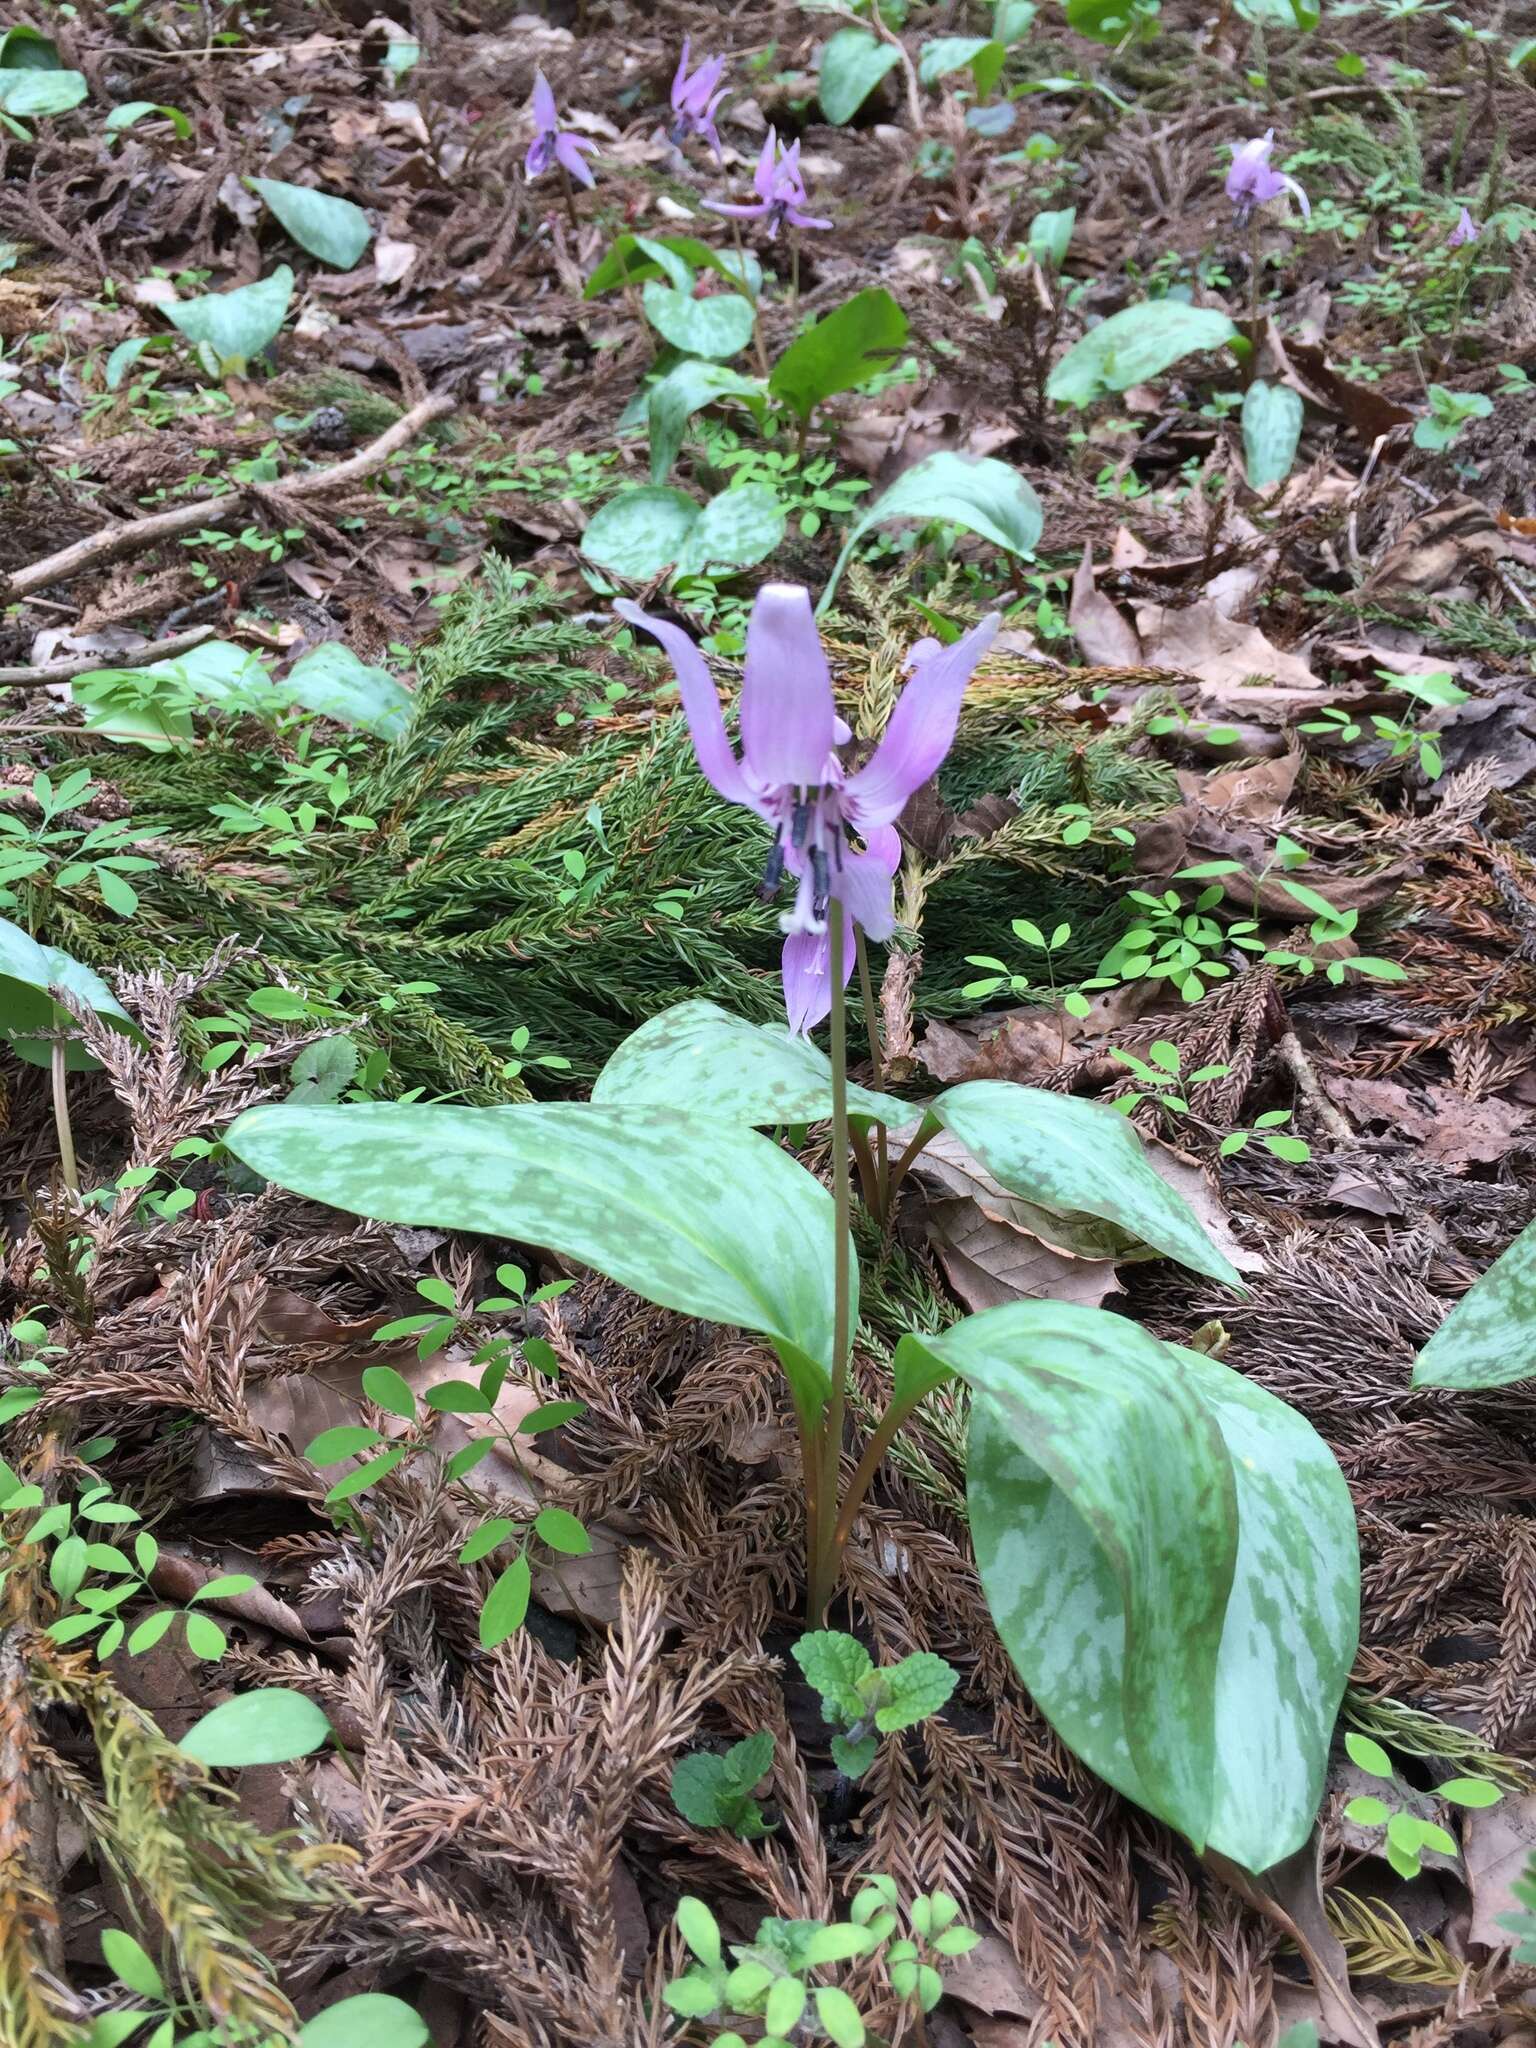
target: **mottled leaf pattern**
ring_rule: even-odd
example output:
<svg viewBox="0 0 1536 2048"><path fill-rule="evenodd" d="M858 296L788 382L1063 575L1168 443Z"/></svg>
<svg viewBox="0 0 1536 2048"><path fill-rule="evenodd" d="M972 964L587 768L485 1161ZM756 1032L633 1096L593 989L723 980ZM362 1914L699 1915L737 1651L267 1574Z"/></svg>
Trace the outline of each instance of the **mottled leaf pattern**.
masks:
<svg viewBox="0 0 1536 2048"><path fill-rule="evenodd" d="M599 1104L686 1104L690 1113L752 1125L784 1125L820 1121L831 1115L831 1064L810 1040L792 1035L786 1026L755 1025L707 1001L692 1001L674 1007L643 1023L611 1056L593 1088L592 1101ZM912 1117L912 1105L850 1084L850 1116L899 1124Z"/></svg>
<svg viewBox="0 0 1536 2048"><path fill-rule="evenodd" d="M1250 1870L1262 1870L1296 1849L1310 1831L1322 1789L1331 1732L1358 1634L1359 1568L1353 1512L1345 1483L1328 1448L1299 1414L1225 1365L1133 1332L1161 1355L1150 1382L1163 1392L1145 1405L1146 1380L1130 1381L1104 1351L1085 1369L1099 1396L1084 1403L1078 1431L1048 1439L1058 1462L1065 1446L1123 1479L1149 1455L1165 1469L1163 1518L1138 1526L1130 1503L1118 1552L1046 1465L1046 1439L1036 1422L1025 1432L993 1394L976 1399L967 1478L973 1531L986 1591L1004 1641L1041 1708L1076 1753L1125 1794ZM1124 1561L1146 1577L1140 1601L1156 1600L1165 1573L1180 1577L1192 1566L1177 1494L1195 1469L1178 1444L1174 1417L1198 1406L1216 1433L1236 1515L1237 1540L1230 1584L1219 1605L1219 1648L1200 1665L1208 1695L1189 1722L1191 1749L1209 1733L1210 1784L1184 1809L1149 1765L1134 1724L1141 1710L1128 1651L1138 1612ZM1051 1342L1012 1330L1006 1356L1028 1358L1020 1377L1037 1381L1058 1362ZM1021 1304L977 1317L937 1342L958 1370L980 1385L950 1340L972 1326L1036 1316L1037 1304ZM1160 1682L1171 1688L1186 1677L1176 1636L1163 1643L1176 1662ZM1182 1517L1193 1532L1205 1503L1195 1501ZM1115 1318L1040 1304L1046 1314ZM1126 1435L1142 1441L1127 1465Z"/></svg>
<svg viewBox="0 0 1536 2048"><path fill-rule="evenodd" d="M828 1192L774 1143L750 1130L655 1108L553 1103L490 1109L418 1104L369 1103L337 1106L262 1105L247 1111L232 1126L226 1141L238 1157L268 1179L351 1213L397 1223L473 1231L551 1248L599 1271L664 1307L768 1335L826 1372L831 1362L833 1317L833 1207Z"/></svg>
<svg viewBox="0 0 1536 2048"><path fill-rule="evenodd" d="M1453 1309L1417 1359L1411 1384L1468 1390L1495 1387L1536 1376L1536 1226L1527 1228Z"/></svg>
<svg viewBox="0 0 1536 2048"><path fill-rule="evenodd" d="M1148 1163L1137 1134L1122 1115L1096 1102L996 1081L974 1081L945 1090L929 1107L929 1113L949 1128L1002 1185L1029 1200L1065 1213L1077 1213L1108 1220L1193 1270L1241 1289L1240 1277L1205 1233L1191 1208Z"/></svg>

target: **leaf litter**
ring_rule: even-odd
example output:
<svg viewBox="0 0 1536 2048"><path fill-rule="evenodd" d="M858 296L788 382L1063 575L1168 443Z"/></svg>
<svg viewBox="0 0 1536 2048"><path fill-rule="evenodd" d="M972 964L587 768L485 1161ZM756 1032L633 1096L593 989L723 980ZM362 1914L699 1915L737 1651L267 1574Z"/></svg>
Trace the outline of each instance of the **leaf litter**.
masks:
<svg viewBox="0 0 1536 2048"><path fill-rule="evenodd" d="M1009 50L995 105L966 73L925 80L916 145L900 57L843 127L823 126L814 72L829 23L661 10L642 23L594 3L572 19L430 14L325 27L283 8L196 32L162 10L71 21L55 54L91 95L4 142L7 480L3 818L38 825L37 776L88 770L63 830L128 829L135 914L108 882L13 882L21 910L117 987L148 1045L79 1023L101 1071L77 1079L75 1134L98 1204L79 1216L61 1193L45 1074L1 1065L8 1321L43 1315L55 1342L42 1401L0 1443L19 1477L56 1490L60 1444L113 1433L115 1485L159 1535L152 1595L179 1603L233 1573L261 1583L208 1600L229 1647L202 1661L178 1637L101 1663L44 1635L55 1593L23 1549L4 1582L1 2032L19 2048L80 2040L112 2000L98 1929L137 1924L216 2019L280 2041L344 1993L399 1992L445 2047L670 2039L657 1960L677 1895L698 1892L742 1939L761 1912L827 1916L861 1872L953 1892L986 1940L951 1969L934 2040L1260 2044L1299 2020L1340 2041L1518 2039L1531 1979L1504 1925L1536 1831L1536 1575L1528 1398L1409 1391L1410 1361L1454 1299L1533 1218L1532 529L1527 62L1434 9L1340 12L1309 37L1260 7L1144 9L1149 36L1088 40L1047 0ZM901 921L879 996L898 1083L998 1078L1110 1100L1171 1045L1186 1110L1147 1094L1128 1112L1248 1280L1244 1301L1010 1197L957 1145L934 1147L870 1273L855 1402L875 1405L899 1333L1019 1296L1104 1302L1240 1368L1319 1427L1352 1483L1365 1557L1363 1636L1345 1719L1389 1744L1421 1797L1454 1771L1492 1774L1505 1799L1455 1819L1460 1854L1409 1884L1350 1821L1343 1749L1314 1849L1258 1886L1207 1864L1088 1776L1040 1720L991 1632L964 1529L960 1401L942 1394L872 1497L849 1561L846 1618L884 1663L932 1649L962 1673L946 1713L884 1743L851 1799L786 1655L800 1572L788 1438L763 1352L590 1279L505 1325L549 1354L501 1396L514 1419L556 1390L582 1412L477 1471L485 1501L518 1515L536 1492L587 1523L595 1550L537 1567L527 1626L487 1651L476 1627L493 1566L461 1563L463 1514L444 1488L397 1467L349 1521L303 1445L372 1416L361 1374L391 1360L418 1396L464 1366L373 1341L434 1280L467 1306L496 1286L487 1246L347 1220L174 1151L285 1090L297 1054L344 1034L402 1091L506 1102L585 1086L632 1023L693 995L769 1018L775 925L746 901L755 845L687 792L658 670L610 641L581 536L645 462L625 415L659 344L627 297L583 297L616 234L705 234L705 192L745 190L768 123L791 135L828 231L800 238L797 301L763 300L768 351L860 290L888 290L907 324L883 376L820 409L800 460L771 465L720 405L688 432L679 475L704 499L756 474L792 499L771 572L824 585L848 528L919 460L998 457L1031 484L1045 515L1034 562L961 528L874 527L828 621L849 723L878 730L900 648L928 624L1010 607L939 786L909 812ZM192 721L197 743L157 754L87 736L65 676L183 653L193 633L264 658L279 685L302 652L337 645L413 690L412 726L392 748L348 725ZM206 1786L171 1747L204 1707L258 1685L296 1688L325 1708L342 1753ZM1245 330L1252 361L1194 352L1121 382L1101 364L1083 410L1049 399L1054 365L1149 287ZM674 1760L772 1730L771 1834L756 1843L689 1827L666 1796ZM1142 890L1181 924L1209 889L1255 936L1206 981L1103 975ZM1315 209L1231 225L1222 149L1264 129L1255 82L1272 63L1297 111L1283 146ZM723 110L720 181L667 140L666 79L689 28L757 82ZM520 177L536 70L603 175L574 209ZM1303 403L1290 474L1250 491L1240 401L1249 374ZM731 659L752 565L674 589L666 601ZM261 205L261 180L363 209L371 239L349 269L319 244L353 215ZM291 270L288 322L259 338L230 299ZM1467 698L1422 717L1390 678L1452 676ZM1492 401L1435 448L1432 385ZM1449 191L1477 199L1481 238L1448 263ZM1028 246L1072 206L1066 258L1004 261ZM933 24L917 7L884 10L909 61ZM1011 926L1071 929L1051 973ZM1307 1157L1266 1148L1263 1115L1287 1115ZM1004 956L1004 989L973 997L974 955ZM1401 980L1328 971L1359 956L1390 958ZM321 753L327 825L302 829ZM871 2029L899 2024L867 1983ZM534 1278L573 1278L525 1245Z"/></svg>

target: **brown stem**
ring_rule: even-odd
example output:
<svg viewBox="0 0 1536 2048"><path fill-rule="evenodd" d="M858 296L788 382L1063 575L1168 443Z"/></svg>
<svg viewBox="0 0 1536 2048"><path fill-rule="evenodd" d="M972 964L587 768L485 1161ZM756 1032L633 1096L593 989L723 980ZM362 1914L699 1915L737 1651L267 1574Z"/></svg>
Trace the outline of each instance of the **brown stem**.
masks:
<svg viewBox="0 0 1536 2048"><path fill-rule="evenodd" d="M884 1065L879 1023L867 946L862 929L855 925L855 941L861 1000L864 1011L872 1071L872 1085L877 1092L884 1089ZM889 1169L887 1128L883 1123L876 1127L876 1150L880 1199L878 1212L883 1218L889 1194L888 1179Z"/></svg>

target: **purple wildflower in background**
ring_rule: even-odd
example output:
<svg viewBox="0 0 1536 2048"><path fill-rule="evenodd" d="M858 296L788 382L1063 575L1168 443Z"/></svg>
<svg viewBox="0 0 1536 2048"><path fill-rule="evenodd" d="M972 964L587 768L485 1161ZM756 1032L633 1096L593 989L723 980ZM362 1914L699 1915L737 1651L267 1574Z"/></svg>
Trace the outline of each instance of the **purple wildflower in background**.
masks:
<svg viewBox="0 0 1536 2048"><path fill-rule="evenodd" d="M690 39L686 38L672 86L670 100L673 117L667 137L678 148L692 135L701 135L709 142L718 160L723 153L715 124L715 112L727 94L720 84L726 61L724 55L706 59L689 77Z"/></svg>
<svg viewBox="0 0 1536 2048"><path fill-rule="evenodd" d="M532 102L536 132L525 159L525 174L529 180L538 178L557 163L587 188L595 185L595 179L581 152L595 149L597 144L560 129L555 97L543 74L539 72L536 76Z"/></svg>
<svg viewBox="0 0 1536 2048"><path fill-rule="evenodd" d="M828 219L811 216L804 211L808 197L799 166L800 144L798 140L781 151L775 130L770 127L754 173L753 184L759 196L755 203L735 205L711 200L704 202L709 209L733 219L765 219L769 238L775 238L782 224L796 228L830 229L834 224Z"/></svg>
<svg viewBox="0 0 1536 2048"><path fill-rule="evenodd" d="M1468 209L1463 207L1457 224L1448 239L1447 247L1456 248L1472 244L1478 240L1480 231Z"/></svg>
<svg viewBox="0 0 1536 2048"><path fill-rule="evenodd" d="M787 937L782 960L786 1008L793 1029L804 1033L828 1014L831 1002L828 913L834 899L845 912L844 975L852 973L854 924L878 940L895 931L892 878L901 856L895 822L913 793L934 775L953 742L964 688L1001 623L993 614L948 647L926 638L908 654L909 681L869 762L849 775L835 752L852 735L835 712L831 680L806 589L772 582L758 591L748 629L740 712L741 756L737 757L727 736L716 689L702 654L683 629L623 599L614 608L628 623L652 633L672 661L700 770L722 798L750 808L775 829L762 887L765 901L776 895L787 872L797 884L793 908L780 920Z"/></svg>
<svg viewBox="0 0 1536 2048"><path fill-rule="evenodd" d="M1288 191L1295 197L1306 217L1310 218L1310 206L1306 193L1296 180L1273 169L1269 161L1274 145L1274 132L1272 128L1262 137L1232 146L1233 158L1225 183L1226 195L1236 208L1238 225L1243 225L1255 208Z"/></svg>

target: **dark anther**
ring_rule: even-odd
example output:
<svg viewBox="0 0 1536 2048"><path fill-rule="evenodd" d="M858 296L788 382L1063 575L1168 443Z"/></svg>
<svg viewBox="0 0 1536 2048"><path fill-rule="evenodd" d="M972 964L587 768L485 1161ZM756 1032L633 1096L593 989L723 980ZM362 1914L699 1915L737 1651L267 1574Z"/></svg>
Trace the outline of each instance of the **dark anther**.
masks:
<svg viewBox="0 0 1536 2048"><path fill-rule="evenodd" d="M808 833L811 810L811 804L802 802L795 805L792 813L791 826L791 838L795 849L803 848Z"/></svg>
<svg viewBox="0 0 1536 2048"><path fill-rule="evenodd" d="M825 850L818 845L810 854L813 883L813 915L820 920L826 916L830 898L828 864Z"/></svg>
<svg viewBox="0 0 1536 2048"><path fill-rule="evenodd" d="M785 860L781 834L776 836L769 854L759 891L760 900L766 903L772 900L778 891L785 870Z"/></svg>

